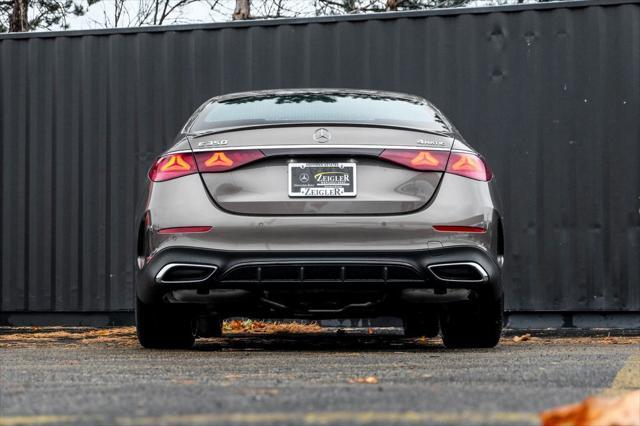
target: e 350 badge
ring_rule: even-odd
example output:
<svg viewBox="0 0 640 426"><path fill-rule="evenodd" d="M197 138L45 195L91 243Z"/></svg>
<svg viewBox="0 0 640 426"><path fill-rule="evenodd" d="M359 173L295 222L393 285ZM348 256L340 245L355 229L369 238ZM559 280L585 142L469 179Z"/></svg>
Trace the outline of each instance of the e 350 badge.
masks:
<svg viewBox="0 0 640 426"><path fill-rule="evenodd" d="M197 147L202 148L212 147L219 146L224 146L228 144L228 140L224 139L225 140L217 140L201 141L197 143Z"/></svg>

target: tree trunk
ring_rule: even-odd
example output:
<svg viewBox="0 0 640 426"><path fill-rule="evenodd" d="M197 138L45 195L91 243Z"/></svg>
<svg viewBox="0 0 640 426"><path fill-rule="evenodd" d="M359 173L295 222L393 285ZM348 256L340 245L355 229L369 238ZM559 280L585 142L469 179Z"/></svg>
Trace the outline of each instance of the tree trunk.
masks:
<svg viewBox="0 0 640 426"><path fill-rule="evenodd" d="M27 16L28 4L28 0L13 0L13 8L9 18L9 32L24 32L28 31L28 20Z"/></svg>
<svg viewBox="0 0 640 426"><path fill-rule="evenodd" d="M236 0L236 4L235 9L232 16L233 20L245 20L250 18L250 0Z"/></svg>
<svg viewBox="0 0 640 426"><path fill-rule="evenodd" d="M397 11L398 7L398 0L387 0L386 3L386 10L389 11Z"/></svg>

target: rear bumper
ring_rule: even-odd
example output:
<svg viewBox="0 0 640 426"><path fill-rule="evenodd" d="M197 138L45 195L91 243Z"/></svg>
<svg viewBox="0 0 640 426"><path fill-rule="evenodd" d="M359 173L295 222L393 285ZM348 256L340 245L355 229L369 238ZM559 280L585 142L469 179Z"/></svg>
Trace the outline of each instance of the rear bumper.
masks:
<svg viewBox="0 0 640 426"><path fill-rule="evenodd" d="M486 251L473 247L453 247L434 250L394 251L287 252L283 251L226 251L179 247L158 251L139 272L137 283L137 295L145 303L173 302L202 304L223 315L256 315L294 317L351 316L362 313L401 315L402 306L459 302L476 298L502 298L501 269ZM163 275L171 264L201 265L209 268L206 274L190 282L175 276L172 282ZM469 267L470 276L446 275L450 271L438 269L438 265L453 265L463 264ZM331 299L331 304L319 302L324 297ZM314 307L314 298L319 301Z"/></svg>
<svg viewBox="0 0 640 426"><path fill-rule="evenodd" d="M367 252L372 249L396 252L458 246L480 247L493 254L499 254L500 210L494 182L483 182L445 173L437 193L426 207L412 213L387 215L351 215L343 216L321 215L290 216L286 215L258 216L232 214L222 210L210 199L199 177L194 175L152 184L150 197L145 210L149 215L147 250L137 255L143 257L177 247L196 247L209 250L255 252L319 251L326 252ZM486 233L452 233L435 231L433 225L477 226L486 228ZM212 226L210 232L182 234L160 234L158 230L186 226Z"/></svg>

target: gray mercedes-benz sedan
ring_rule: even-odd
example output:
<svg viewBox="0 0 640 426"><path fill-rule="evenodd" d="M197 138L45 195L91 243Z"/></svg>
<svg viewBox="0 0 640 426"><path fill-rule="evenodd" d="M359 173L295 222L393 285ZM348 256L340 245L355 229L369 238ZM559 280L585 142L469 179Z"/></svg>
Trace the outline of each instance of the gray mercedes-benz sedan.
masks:
<svg viewBox="0 0 640 426"><path fill-rule="evenodd" d="M501 280L504 240L499 202L492 174L485 160L465 142L457 130L438 109L421 97L390 92L340 89L301 89L238 93L212 98L195 111L168 150L151 166L148 198L139 223L137 254L136 322L139 341L144 347L191 347L196 337L220 336L223 318L234 316L266 318L364 318L391 316L402 318L407 336L442 336L446 347L494 347L502 331L503 299Z"/></svg>

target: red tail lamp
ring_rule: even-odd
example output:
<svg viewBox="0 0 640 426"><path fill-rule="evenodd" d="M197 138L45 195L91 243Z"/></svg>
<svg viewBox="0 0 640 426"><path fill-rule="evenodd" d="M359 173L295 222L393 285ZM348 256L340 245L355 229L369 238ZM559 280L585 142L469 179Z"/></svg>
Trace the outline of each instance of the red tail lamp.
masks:
<svg viewBox="0 0 640 426"><path fill-rule="evenodd" d="M486 181L492 179L492 172L484 160L476 154L463 152L452 152L450 156L448 151L425 150L403 149L387 149L380 154L380 158L396 163L415 170L424 171L445 171L449 173L477 180Z"/></svg>
<svg viewBox="0 0 640 426"><path fill-rule="evenodd" d="M466 233L484 233L487 231L486 228L477 226L463 226L441 225L433 225L433 229L439 232L443 232Z"/></svg>
<svg viewBox="0 0 640 426"><path fill-rule="evenodd" d="M437 151L402 149L387 149L380 154L380 158L396 163L415 170L426 171L444 171L446 166L449 153L448 151Z"/></svg>
<svg viewBox="0 0 640 426"><path fill-rule="evenodd" d="M206 167L212 167L217 166L226 167L230 167L235 163L223 152L214 152L204 163Z"/></svg>
<svg viewBox="0 0 640 426"><path fill-rule="evenodd" d="M264 154L258 150L231 150L227 151L219 151L196 153L196 160L198 168L201 173L212 173L229 171L239 167L263 158Z"/></svg>
<svg viewBox="0 0 640 426"><path fill-rule="evenodd" d="M225 151L203 152L194 155L190 153L183 153L169 154L159 158L148 173L151 180L157 182L164 181L196 173L223 172L231 170L265 157L261 151L257 150L237 150L235 151Z"/></svg>
<svg viewBox="0 0 640 426"><path fill-rule="evenodd" d="M482 181L487 181L491 179L492 173L488 166L482 158L472 153L468 153L452 152L451 156L449 159L446 172Z"/></svg>
<svg viewBox="0 0 640 426"><path fill-rule="evenodd" d="M164 181L192 174L197 173L197 170L194 157L191 153L177 153L175 154L169 154L159 158L149 171L149 178L153 181L157 182Z"/></svg>
<svg viewBox="0 0 640 426"><path fill-rule="evenodd" d="M168 234L189 233L204 233L209 231L213 228L210 226L187 226L185 227L181 227L163 228L158 231L159 234Z"/></svg>

